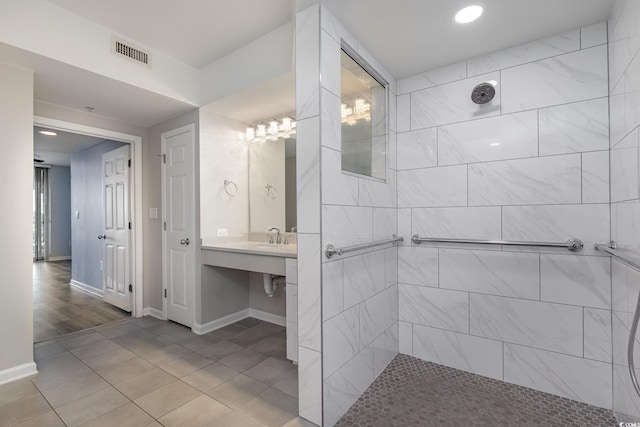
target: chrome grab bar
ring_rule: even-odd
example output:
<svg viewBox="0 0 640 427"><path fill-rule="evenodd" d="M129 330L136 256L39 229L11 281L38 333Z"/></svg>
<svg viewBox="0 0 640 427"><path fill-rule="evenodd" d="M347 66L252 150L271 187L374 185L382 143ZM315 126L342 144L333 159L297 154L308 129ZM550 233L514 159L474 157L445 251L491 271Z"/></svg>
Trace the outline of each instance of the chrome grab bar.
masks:
<svg viewBox="0 0 640 427"><path fill-rule="evenodd" d="M639 397L640 395L640 386L635 372L634 363L634 347L640 315L640 293L639 293L629 335L627 350L628 366L633 386ZM636 270L640 271L640 265L621 256L615 252L616 247L615 242L611 241L608 245L595 243L594 248L598 251L605 253L625 265Z"/></svg>
<svg viewBox="0 0 640 427"><path fill-rule="evenodd" d="M334 255L342 255L346 253L366 249L387 244L393 244L404 241L404 237L399 237L393 234L391 239L382 240L373 242L350 246L342 248L337 248L332 244L327 244L325 251L327 258L330 258Z"/></svg>
<svg viewBox="0 0 640 427"><path fill-rule="evenodd" d="M419 234L412 235L412 243L417 244L428 242L451 243L482 244L500 245L509 246L526 246L549 247L565 248L571 251L581 251L584 245L582 241L576 238L572 238L563 243L549 242L532 242L514 241L492 240L468 239L435 238L424 237Z"/></svg>

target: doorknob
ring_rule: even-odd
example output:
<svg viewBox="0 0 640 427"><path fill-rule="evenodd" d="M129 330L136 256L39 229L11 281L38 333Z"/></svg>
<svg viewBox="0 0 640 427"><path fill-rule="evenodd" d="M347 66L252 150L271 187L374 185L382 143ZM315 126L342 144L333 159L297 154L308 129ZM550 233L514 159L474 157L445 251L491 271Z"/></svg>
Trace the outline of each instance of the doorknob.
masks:
<svg viewBox="0 0 640 427"><path fill-rule="evenodd" d="M98 235L97 238L100 240L105 239L107 238L106 234L102 235Z"/></svg>
<svg viewBox="0 0 640 427"><path fill-rule="evenodd" d="M187 238L185 239L181 239L180 242L181 245L188 245L190 244L190 240Z"/></svg>

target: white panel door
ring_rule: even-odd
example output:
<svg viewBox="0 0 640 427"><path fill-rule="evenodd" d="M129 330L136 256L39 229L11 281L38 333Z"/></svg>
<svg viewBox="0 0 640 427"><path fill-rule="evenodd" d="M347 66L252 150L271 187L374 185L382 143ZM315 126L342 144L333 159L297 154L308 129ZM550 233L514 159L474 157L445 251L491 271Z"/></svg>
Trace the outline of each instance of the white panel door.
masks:
<svg viewBox="0 0 640 427"><path fill-rule="evenodd" d="M132 308L132 293L130 287L130 240L129 217L129 146L127 145L102 155L103 209L104 232L97 237L103 242L103 295L104 301L130 312Z"/></svg>
<svg viewBox="0 0 640 427"><path fill-rule="evenodd" d="M195 251L198 241L195 236L194 151L194 129L193 124L162 134L163 166L163 214L165 230L163 234L163 274L166 314L168 319L192 328L194 320L195 266Z"/></svg>

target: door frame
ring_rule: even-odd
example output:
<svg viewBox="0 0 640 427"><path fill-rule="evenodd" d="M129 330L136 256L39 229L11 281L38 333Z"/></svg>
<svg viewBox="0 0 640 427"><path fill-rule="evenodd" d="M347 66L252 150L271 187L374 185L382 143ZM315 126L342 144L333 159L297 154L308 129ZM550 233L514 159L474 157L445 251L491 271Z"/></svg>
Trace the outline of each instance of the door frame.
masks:
<svg viewBox="0 0 640 427"><path fill-rule="evenodd" d="M200 236L196 234L198 225L197 204L198 193L197 182L197 156L196 147L197 143L196 138L196 127L194 123L189 124L170 130L161 133L161 155L166 155L166 138L183 133L190 130L192 134L192 157L193 167L192 171L193 185L193 198L192 202L193 224L191 232L193 236L193 244L199 246ZM163 296L167 289L167 277L166 270L167 266L166 245L166 233L163 228L162 237L162 296L163 306L162 311L164 320L168 320L168 313L167 298ZM194 249L194 284L192 305L193 309L192 330L196 323L196 315L197 309L196 305L199 276L198 272L199 260L198 256L199 250ZM166 209L167 203L165 182L166 176L166 166L165 161L161 162L162 200L162 218L163 224L166 220Z"/></svg>
<svg viewBox="0 0 640 427"><path fill-rule="evenodd" d="M132 310L132 317L141 317L143 313L143 226L142 171L142 137L124 133L66 121L34 115L34 125L64 131L118 141L130 144L132 161L129 190L130 204L130 217L133 223L133 235L131 241L131 271L130 278L132 279L134 288Z"/></svg>

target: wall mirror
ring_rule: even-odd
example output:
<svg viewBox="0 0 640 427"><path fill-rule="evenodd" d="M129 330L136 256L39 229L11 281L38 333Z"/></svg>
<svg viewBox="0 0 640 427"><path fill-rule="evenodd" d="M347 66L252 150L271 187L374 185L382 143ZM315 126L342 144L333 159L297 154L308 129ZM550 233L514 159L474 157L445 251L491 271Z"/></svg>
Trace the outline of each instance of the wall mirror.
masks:
<svg viewBox="0 0 640 427"><path fill-rule="evenodd" d="M249 142L249 205L250 231L255 232L266 231L268 227L276 227L282 231L290 232L297 222L296 215L296 143L295 130L284 137L259 139Z"/></svg>
<svg viewBox="0 0 640 427"><path fill-rule="evenodd" d="M297 225L296 216L296 149L295 108L295 82L291 72L223 98L200 109L200 198L201 236L202 240L217 239L239 239L249 232L266 234L268 227L273 226L288 232Z"/></svg>
<svg viewBox="0 0 640 427"><path fill-rule="evenodd" d="M383 79L351 48L343 43L341 54L341 126L342 170L383 180L386 180L387 125L388 83Z"/></svg>

